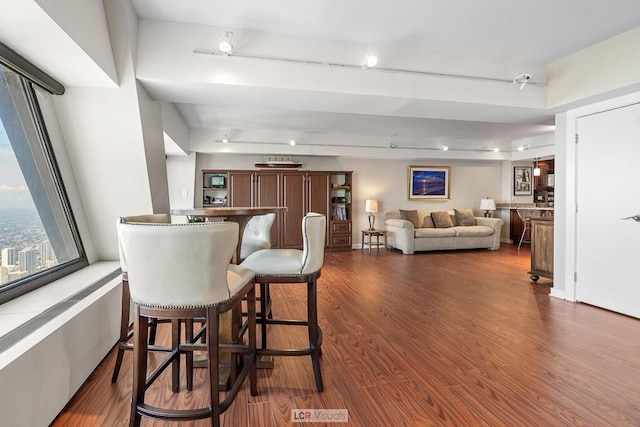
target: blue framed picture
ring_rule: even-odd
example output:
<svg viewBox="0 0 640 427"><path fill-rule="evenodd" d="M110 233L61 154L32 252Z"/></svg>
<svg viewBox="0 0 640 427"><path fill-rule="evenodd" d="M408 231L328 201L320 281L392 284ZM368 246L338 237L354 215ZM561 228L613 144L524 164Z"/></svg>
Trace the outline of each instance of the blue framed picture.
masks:
<svg viewBox="0 0 640 427"><path fill-rule="evenodd" d="M450 200L450 167L446 166L409 166L409 176L408 180L409 200L435 201Z"/></svg>

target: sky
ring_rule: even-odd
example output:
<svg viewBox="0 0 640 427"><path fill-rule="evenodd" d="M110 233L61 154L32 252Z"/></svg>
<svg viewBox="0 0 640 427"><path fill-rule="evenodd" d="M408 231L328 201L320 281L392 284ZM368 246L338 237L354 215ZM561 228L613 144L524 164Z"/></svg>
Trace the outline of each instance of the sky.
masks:
<svg viewBox="0 0 640 427"><path fill-rule="evenodd" d="M0 209L13 208L29 208L35 206L16 158L12 148L10 144L4 127L0 120Z"/></svg>

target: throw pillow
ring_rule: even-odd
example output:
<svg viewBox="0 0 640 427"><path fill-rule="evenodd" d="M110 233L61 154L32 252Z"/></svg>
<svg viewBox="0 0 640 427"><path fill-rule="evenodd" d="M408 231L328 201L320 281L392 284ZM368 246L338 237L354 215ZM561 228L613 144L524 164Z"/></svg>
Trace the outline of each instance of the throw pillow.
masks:
<svg viewBox="0 0 640 427"><path fill-rule="evenodd" d="M436 228L449 228L454 226L448 212L444 211L436 211L431 213L431 216L433 220L434 224Z"/></svg>
<svg viewBox="0 0 640 427"><path fill-rule="evenodd" d="M431 216L432 215L426 215L423 219L422 227L420 228L435 228L435 225Z"/></svg>
<svg viewBox="0 0 640 427"><path fill-rule="evenodd" d="M418 215L417 210L400 210L400 218L403 219L408 220L412 222L414 226L414 228L420 228L420 224Z"/></svg>
<svg viewBox="0 0 640 427"><path fill-rule="evenodd" d="M457 225L462 226L473 226L477 225L475 217L472 209L454 209L455 216Z"/></svg>

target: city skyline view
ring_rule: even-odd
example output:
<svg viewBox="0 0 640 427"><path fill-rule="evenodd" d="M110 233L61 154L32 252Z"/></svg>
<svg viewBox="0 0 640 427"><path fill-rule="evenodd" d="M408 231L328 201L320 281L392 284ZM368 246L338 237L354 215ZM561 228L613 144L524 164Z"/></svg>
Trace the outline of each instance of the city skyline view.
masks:
<svg viewBox="0 0 640 427"><path fill-rule="evenodd" d="M0 208L0 251L2 263L0 267L0 285L13 281L42 270L57 265L44 227L37 211L35 208L10 208L6 209Z"/></svg>
<svg viewBox="0 0 640 427"><path fill-rule="evenodd" d="M2 253L2 263L0 267L0 285L16 280L56 264L46 232L11 145L4 127L0 121L0 253Z"/></svg>
<svg viewBox="0 0 640 427"><path fill-rule="evenodd" d="M35 209L34 203L8 137L4 126L0 120L0 209L15 208L28 208Z"/></svg>

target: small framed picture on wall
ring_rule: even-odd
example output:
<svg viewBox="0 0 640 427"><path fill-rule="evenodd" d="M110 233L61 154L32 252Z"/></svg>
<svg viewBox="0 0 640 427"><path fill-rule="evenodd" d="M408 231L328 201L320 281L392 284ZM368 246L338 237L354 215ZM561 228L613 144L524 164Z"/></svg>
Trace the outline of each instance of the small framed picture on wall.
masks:
<svg viewBox="0 0 640 427"><path fill-rule="evenodd" d="M516 196L521 196L532 195L532 189L533 185L532 180L532 167L528 166L515 166L514 169L513 194Z"/></svg>

